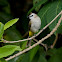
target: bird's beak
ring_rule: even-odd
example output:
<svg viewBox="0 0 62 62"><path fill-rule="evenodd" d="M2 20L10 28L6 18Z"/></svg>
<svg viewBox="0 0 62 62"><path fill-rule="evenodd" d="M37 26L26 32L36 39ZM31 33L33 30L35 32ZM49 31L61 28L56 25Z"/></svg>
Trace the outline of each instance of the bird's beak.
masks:
<svg viewBox="0 0 62 62"><path fill-rule="evenodd" d="M29 16L26 17L29 18Z"/></svg>

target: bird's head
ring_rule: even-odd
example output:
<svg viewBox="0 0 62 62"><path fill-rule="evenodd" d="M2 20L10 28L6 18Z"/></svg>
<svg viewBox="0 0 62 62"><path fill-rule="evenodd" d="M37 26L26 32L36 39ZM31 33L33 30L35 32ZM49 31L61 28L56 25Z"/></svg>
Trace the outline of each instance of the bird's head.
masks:
<svg viewBox="0 0 62 62"><path fill-rule="evenodd" d="M37 16L37 14L33 13L32 13L28 16L30 20L31 19L38 17Z"/></svg>

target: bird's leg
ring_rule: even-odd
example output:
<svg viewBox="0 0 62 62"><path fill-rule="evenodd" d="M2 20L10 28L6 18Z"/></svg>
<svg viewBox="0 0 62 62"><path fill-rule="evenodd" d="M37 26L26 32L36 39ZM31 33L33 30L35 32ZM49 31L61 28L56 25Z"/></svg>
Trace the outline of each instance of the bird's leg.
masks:
<svg viewBox="0 0 62 62"><path fill-rule="evenodd" d="M32 40L30 40L28 45L30 48Z"/></svg>
<svg viewBox="0 0 62 62"><path fill-rule="evenodd" d="M30 47L31 45L32 40L29 40L27 43L26 47Z"/></svg>

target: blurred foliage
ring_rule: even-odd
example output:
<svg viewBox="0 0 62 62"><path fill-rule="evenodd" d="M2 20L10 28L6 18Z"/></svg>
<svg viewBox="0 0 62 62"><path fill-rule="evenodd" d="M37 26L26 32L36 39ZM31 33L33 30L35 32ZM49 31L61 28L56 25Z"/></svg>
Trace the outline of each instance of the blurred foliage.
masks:
<svg viewBox="0 0 62 62"><path fill-rule="evenodd" d="M0 62L8 62L4 60L6 59L2 58L1 57Z"/></svg>
<svg viewBox="0 0 62 62"><path fill-rule="evenodd" d="M26 32L28 32L28 22L29 22L27 18L27 16L31 13L29 12L34 12L38 14L38 15L41 19L41 29L49 23L49 22L53 20L56 15L62 10L62 0L32 0L34 1L30 0L23 0L23 2L19 0L15 1L17 0L11 0L13 1L9 0L0 0L0 40L3 38L7 40L13 41L22 39L27 38L28 34L26 37L23 37ZM47 51L46 52L44 47L39 45L27 52L21 55L19 55L19 56L12 59L8 61L7 62L62 62L62 45L61 45L62 43L61 41L60 40L61 38L62 40L62 36L60 39L58 35L59 40L57 40L57 42L59 42L60 41L61 43L58 43L60 45L56 46L58 45L56 43L55 48L51 49L47 49L49 50ZM11 57L10 56L15 54L22 50L24 50L26 47L27 41L18 43L12 43L14 44L7 43L9 44L2 43L2 41L0 41L0 62L5 62L7 61L5 61L5 58ZM44 41L43 43L47 44L48 46L52 46L50 45L54 42L56 35L57 34L58 34L62 35L62 21L59 27L55 33L49 38ZM60 15L52 24L37 37L36 37L38 40L42 38L52 31L52 30L56 25L60 17ZM60 46L59 48L56 47ZM32 44L34 44L33 41ZM32 2L32 6L31 4ZM29 4L31 5L28 5ZM18 18L20 19L17 19Z"/></svg>
<svg viewBox="0 0 62 62"><path fill-rule="evenodd" d="M12 45L7 45L0 48L0 58L7 57L7 56L13 54L11 53L15 52L15 50L21 51L20 46Z"/></svg>
<svg viewBox="0 0 62 62"><path fill-rule="evenodd" d="M0 21L0 41L2 37L4 32L4 26Z"/></svg>

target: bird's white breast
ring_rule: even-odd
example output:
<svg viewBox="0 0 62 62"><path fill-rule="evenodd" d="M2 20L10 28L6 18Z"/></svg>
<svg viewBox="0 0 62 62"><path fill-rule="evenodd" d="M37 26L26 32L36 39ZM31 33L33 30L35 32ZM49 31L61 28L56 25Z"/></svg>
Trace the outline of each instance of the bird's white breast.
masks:
<svg viewBox="0 0 62 62"><path fill-rule="evenodd" d="M39 17L37 17L32 19L31 20L31 30L35 33L36 31L37 33L40 28L41 26L41 21Z"/></svg>

